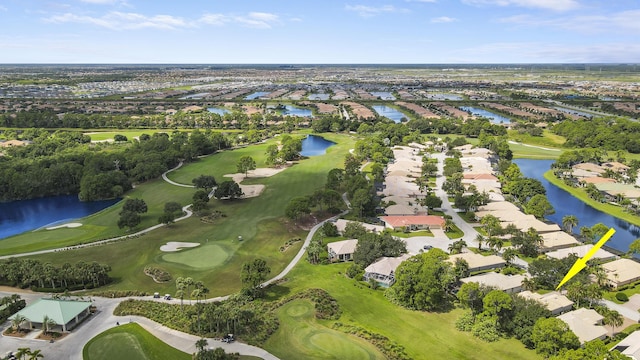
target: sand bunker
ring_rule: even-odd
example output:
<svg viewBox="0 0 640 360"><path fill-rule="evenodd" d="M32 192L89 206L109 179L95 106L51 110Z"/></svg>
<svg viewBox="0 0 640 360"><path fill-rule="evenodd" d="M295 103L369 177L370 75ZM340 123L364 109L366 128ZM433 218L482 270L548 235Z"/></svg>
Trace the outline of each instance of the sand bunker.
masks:
<svg viewBox="0 0 640 360"><path fill-rule="evenodd" d="M58 226L47 227L46 230L53 230L61 228L74 228L82 226L82 224L80 223L66 223L68 224L56 225Z"/></svg>
<svg viewBox="0 0 640 360"><path fill-rule="evenodd" d="M164 252L176 252L181 250L184 248L191 248L196 247L200 245L200 243L184 242L168 242L167 244L160 246L160 250Z"/></svg>
<svg viewBox="0 0 640 360"><path fill-rule="evenodd" d="M244 194L243 198L248 198L255 197L259 196L264 189L265 189L265 185L260 184L252 185L244 185L240 183L247 178L252 178L269 177L274 175L286 169L286 167L280 168L258 168L254 170L250 170L246 177L244 173L227 174L223 176L232 178L235 182L239 184Z"/></svg>

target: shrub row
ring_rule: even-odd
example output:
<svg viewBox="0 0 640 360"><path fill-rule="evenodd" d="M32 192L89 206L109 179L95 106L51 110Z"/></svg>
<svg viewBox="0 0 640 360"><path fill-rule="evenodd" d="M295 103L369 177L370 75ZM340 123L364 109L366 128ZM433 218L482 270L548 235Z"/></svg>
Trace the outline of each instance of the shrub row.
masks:
<svg viewBox="0 0 640 360"><path fill-rule="evenodd" d="M374 333L368 330L358 326L344 324L340 322L337 322L333 324L332 328L339 331L357 336L371 343L383 353L389 360L410 360L411 358L405 351L403 346L378 333Z"/></svg>

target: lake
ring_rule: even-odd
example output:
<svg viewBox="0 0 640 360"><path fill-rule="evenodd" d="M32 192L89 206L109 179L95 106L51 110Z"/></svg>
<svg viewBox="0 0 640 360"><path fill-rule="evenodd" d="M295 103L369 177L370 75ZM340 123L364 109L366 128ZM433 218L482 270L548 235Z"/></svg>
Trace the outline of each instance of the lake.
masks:
<svg viewBox="0 0 640 360"><path fill-rule="evenodd" d="M443 93L430 93L426 95L425 96L425 97L433 100L461 100L464 98L460 95Z"/></svg>
<svg viewBox="0 0 640 360"><path fill-rule="evenodd" d="M403 118L407 119L408 121L409 117L407 115L391 107L389 107L385 105L372 105L373 109L381 116L388 118L397 123L400 123Z"/></svg>
<svg viewBox="0 0 640 360"><path fill-rule="evenodd" d="M298 107L291 105L285 105L285 109L281 110L280 111L282 115L298 116L303 117L312 117L312 111L308 109Z"/></svg>
<svg viewBox="0 0 640 360"><path fill-rule="evenodd" d="M460 109L471 113L477 116L481 116L490 119L491 122L495 124L505 123L509 123L511 122L509 118L493 113L484 109L466 106L461 106Z"/></svg>
<svg viewBox="0 0 640 360"><path fill-rule="evenodd" d="M389 92L371 92L371 96L372 95L381 99L382 100L390 100L392 101L397 99Z"/></svg>
<svg viewBox="0 0 640 360"><path fill-rule="evenodd" d="M249 95L244 98L246 100L252 100L257 99L269 94L271 92L255 92Z"/></svg>
<svg viewBox="0 0 640 360"><path fill-rule="evenodd" d="M308 135L302 142L302 151L299 153L303 156L315 156L324 155L328 147L335 145L335 143L318 136L312 135Z"/></svg>
<svg viewBox="0 0 640 360"><path fill-rule="evenodd" d="M220 116L224 116L226 113L230 113L231 111L227 109L218 107L210 107L206 109L211 113L214 113L220 115Z"/></svg>
<svg viewBox="0 0 640 360"><path fill-rule="evenodd" d="M556 223L562 227L562 218L567 215L573 215L577 217L579 221L578 227L574 228L574 233L579 234L579 229L582 225L591 227L597 223L602 223L609 227L613 227L616 231L612 238L607 242L607 246L626 253L631 242L640 237L640 227L634 225L602 212L584 203L567 192L552 184L543 177L544 173L549 170L553 160L515 159L512 161L519 166L524 176L537 179L541 181L547 192L547 197L555 209L555 214L547 216L547 219Z"/></svg>
<svg viewBox="0 0 640 360"><path fill-rule="evenodd" d="M111 206L119 201L120 199L90 202L83 202L79 201L77 195L67 195L63 196L59 196L0 203L0 239L2 239L28 231L35 230L55 223L60 224L84 217L92 214Z"/></svg>

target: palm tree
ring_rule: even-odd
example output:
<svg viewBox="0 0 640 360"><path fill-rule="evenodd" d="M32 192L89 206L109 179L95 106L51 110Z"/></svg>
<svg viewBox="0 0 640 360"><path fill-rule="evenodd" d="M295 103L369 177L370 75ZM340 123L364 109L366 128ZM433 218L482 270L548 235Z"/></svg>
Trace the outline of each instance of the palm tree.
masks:
<svg viewBox="0 0 640 360"><path fill-rule="evenodd" d="M444 231L447 232L451 231L455 225L455 223L450 219L446 219L445 222L444 227Z"/></svg>
<svg viewBox="0 0 640 360"><path fill-rule="evenodd" d="M25 316L21 314L16 314L12 320L11 321L11 326L14 331L18 332L22 323L27 320Z"/></svg>
<svg viewBox="0 0 640 360"><path fill-rule="evenodd" d="M507 266L511 266L512 265L512 261L516 258L517 254L517 251L513 248L508 248L503 252L502 256L505 261Z"/></svg>
<svg viewBox="0 0 640 360"><path fill-rule="evenodd" d="M448 251L449 249L450 254L457 254L461 253L463 248L467 245L465 241L463 240L459 240L454 242L448 246Z"/></svg>
<svg viewBox="0 0 640 360"><path fill-rule="evenodd" d="M17 359L21 359L23 360L27 357L26 356L30 354L31 350L30 348L18 348L16 353L15 355Z"/></svg>
<svg viewBox="0 0 640 360"><path fill-rule="evenodd" d="M482 244L485 240L485 238L480 234L478 234L475 239L478 243L478 250L481 250L482 246Z"/></svg>
<svg viewBox="0 0 640 360"><path fill-rule="evenodd" d="M57 323L47 315L45 315L43 319L42 325L42 329L44 334L48 334L53 328L53 327L57 325Z"/></svg>
<svg viewBox="0 0 640 360"><path fill-rule="evenodd" d="M604 315L603 323L612 327L612 336L615 335L615 327L621 326L623 324L624 320L623 316L618 312L617 311L608 309L608 310Z"/></svg>
<svg viewBox="0 0 640 360"><path fill-rule="evenodd" d="M196 342L196 347L198 350L198 352L203 352L208 345L207 339L202 338L197 341Z"/></svg>
<svg viewBox="0 0 640 360"><path fill-rule="evenodd" d="M495 247L497 251L500 251L504 243L503 239L498 237L493 236L488 238L487 243L489 246L489 247L493 248Z"/></svg>
<svg viewBox="0 0 640 360"><path fill-rule="evenodd" d="M191 286L195 285L194 284L194 282L193 278L189 277L185 278L183 280L184 287L186 287L186 292L187 294L191 294L189 291ZM191 297L190 295L189 303L191 306Z"/></svg>
<svg viewBox="0 0 640 360"><path fill-rule="evenodd" d="M41 350L37 349L39 350L30 351L29 354L29 360L36 360L40 358L44 358L44 356L41 351Z"/></svg>
<svg viewBox="0 0 640 360"><path fill-rule="evenodd" d="M579 221L577 217L573 215L567 215L562 218L562 224L567 233L571 234L574 227L578 225Z"/></svg>

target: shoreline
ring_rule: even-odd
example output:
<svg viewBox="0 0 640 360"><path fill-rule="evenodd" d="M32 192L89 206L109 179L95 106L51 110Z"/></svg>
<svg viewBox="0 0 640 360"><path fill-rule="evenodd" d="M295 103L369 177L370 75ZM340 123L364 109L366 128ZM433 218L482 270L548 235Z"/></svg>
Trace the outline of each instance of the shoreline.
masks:
<svg viewBox="0 0 640 360"><path fill-rule="evenodd" d="M585 204L590 206L597 210L605 213L618 219L623 220L633 225L640 226L640 216L636 216L623 212L622 208L612 205L595 201L580 193L576 189L565 184L553 174L553 170L547 170L542 176L553 185L558 187L563 190L567 191L571 195ZM618 211L611 211L616 210Z"/></svg>

